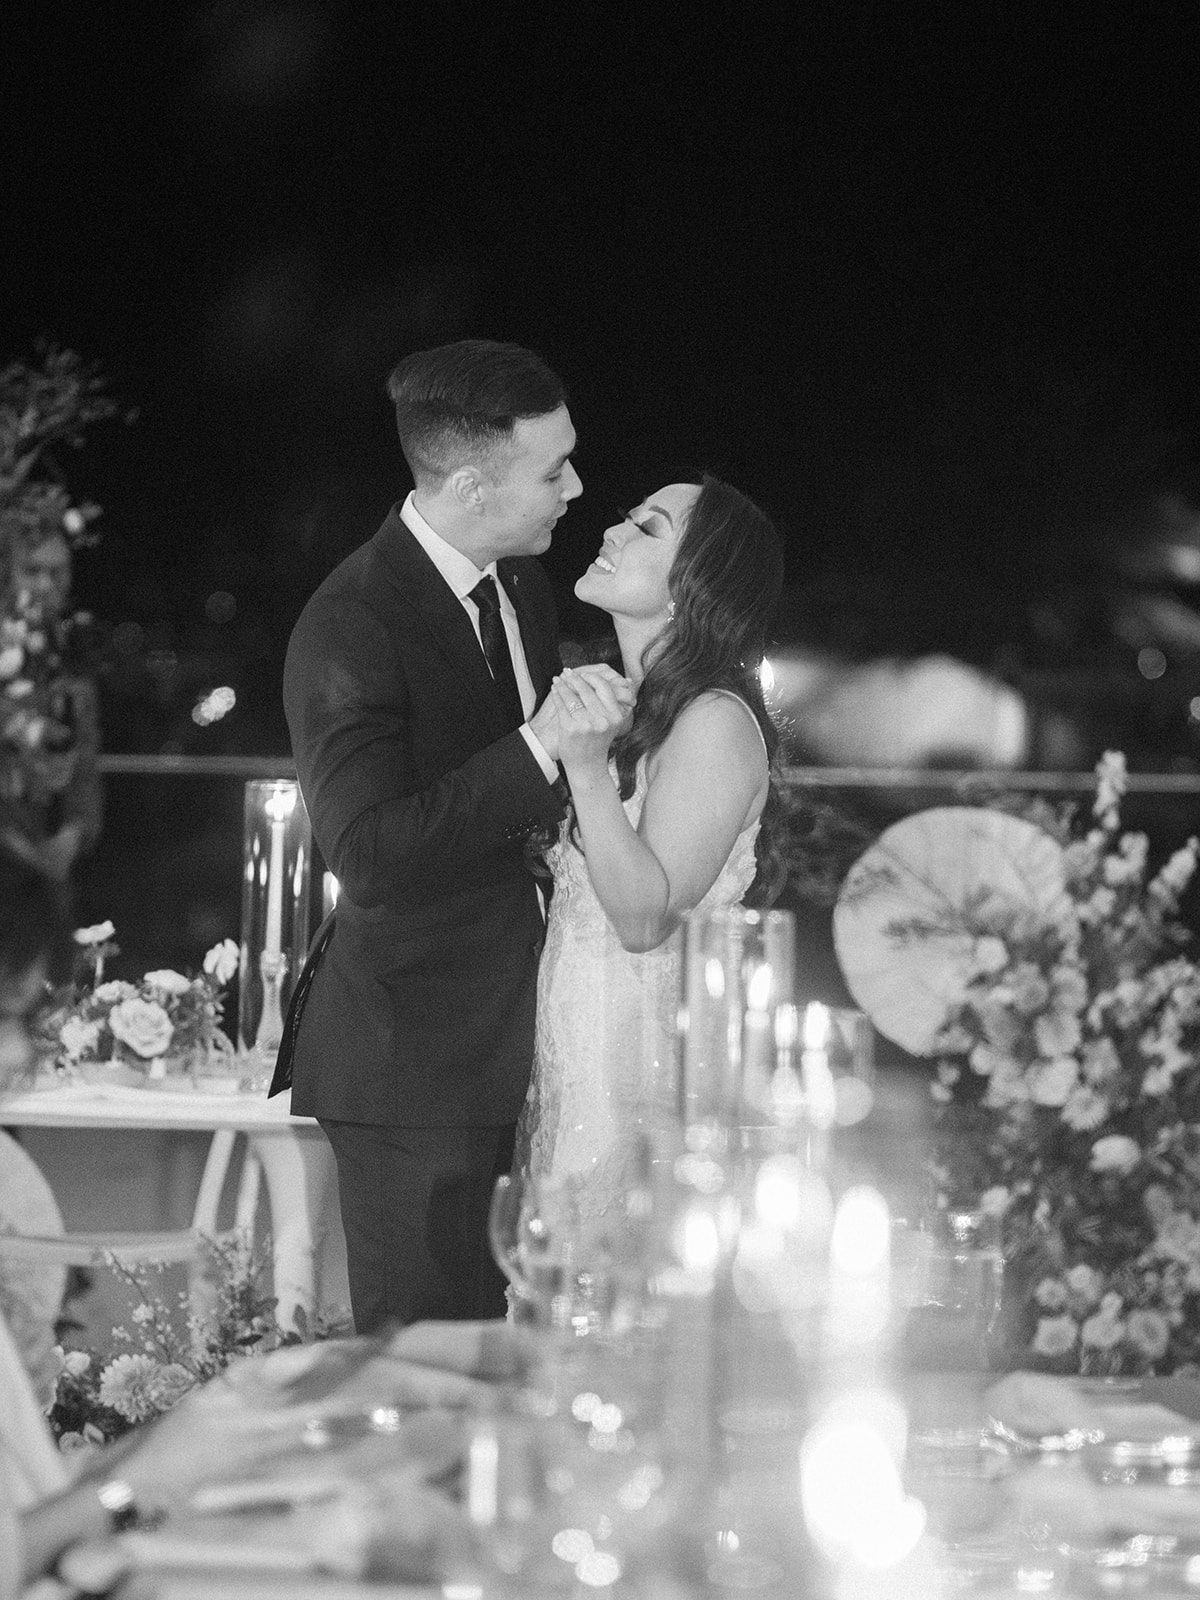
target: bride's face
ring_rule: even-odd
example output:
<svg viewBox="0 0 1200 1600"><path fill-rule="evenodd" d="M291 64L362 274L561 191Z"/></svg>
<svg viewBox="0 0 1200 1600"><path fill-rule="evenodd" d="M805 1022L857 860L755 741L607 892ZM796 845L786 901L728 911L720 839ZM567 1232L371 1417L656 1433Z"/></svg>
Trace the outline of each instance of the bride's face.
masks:
<svg viewBox="0 0 1200 1600"><path fill-rule="evenodd" d="M668 576L692 506L701 491L696 484L674 483L654 493L606 531L601 550L574 586L577 598L617 616L666 621L669 595Z"/></svg>

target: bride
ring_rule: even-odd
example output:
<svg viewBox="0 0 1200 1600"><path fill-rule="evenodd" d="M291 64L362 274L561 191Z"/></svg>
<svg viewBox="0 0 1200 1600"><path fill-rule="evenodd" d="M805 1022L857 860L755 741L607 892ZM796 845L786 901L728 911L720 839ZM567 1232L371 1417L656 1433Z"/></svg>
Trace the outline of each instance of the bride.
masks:
<svg viewBox="0 0 1200 1600"><path fill-rule="evenodd" d="M637 693L632 719L601 674L586 667L563 673L551 690L558 719L558 753L571 788L572 808L548 859L555 881L539 978L534 1072L518 1138L518 1155L535 1178L570 1181L584 1226L602 1225L626 1187L638 1134L670 1121L675 1103L674 1031L680 984L680 940L672 937L687 912L737 904L753 886L767 899L778 886L773 834L777 800L770 773L778 736L765 707L759 677L766 632L781 587L783 555L770 519L736 489L708 475L701 484L675 483L657 491L607 531L600 553L575 585L576 596L612 615L625 673Z"/></svg>

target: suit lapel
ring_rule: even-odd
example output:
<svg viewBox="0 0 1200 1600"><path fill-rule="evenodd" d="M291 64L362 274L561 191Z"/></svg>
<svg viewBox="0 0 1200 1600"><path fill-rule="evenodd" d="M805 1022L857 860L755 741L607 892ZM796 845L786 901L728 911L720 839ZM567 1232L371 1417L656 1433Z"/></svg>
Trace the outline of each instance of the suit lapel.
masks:
<svg viewBox="0 0 1200 1600"><path fill-rule="evenodd" d="M463 693L476 705L487 722L496 726L497 735L506 730L499 698L479 642L462 605L394 508L373 540L396 584L397 598L407 614L405 625L421 632L426 643L431 672L437 673L439 664L458 678Z"/></svg>

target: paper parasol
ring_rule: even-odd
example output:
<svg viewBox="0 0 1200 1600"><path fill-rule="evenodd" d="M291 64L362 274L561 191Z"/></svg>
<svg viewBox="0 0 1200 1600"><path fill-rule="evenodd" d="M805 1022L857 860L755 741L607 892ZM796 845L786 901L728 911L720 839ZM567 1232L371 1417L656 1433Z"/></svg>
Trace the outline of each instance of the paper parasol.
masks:
<svg viewBox="0 0 1200 1600"><path fill-rule="evenodd" d="M914 1055L928 1054L950 1008L963 999L976 934L1006 908L1034 913L1040 921L1057 921L1068 907L1062 846L1036 825L993 809L938 806L915 814L890 826L849 870L832 917L835 948L850 993L880 1031Z"/></svg>

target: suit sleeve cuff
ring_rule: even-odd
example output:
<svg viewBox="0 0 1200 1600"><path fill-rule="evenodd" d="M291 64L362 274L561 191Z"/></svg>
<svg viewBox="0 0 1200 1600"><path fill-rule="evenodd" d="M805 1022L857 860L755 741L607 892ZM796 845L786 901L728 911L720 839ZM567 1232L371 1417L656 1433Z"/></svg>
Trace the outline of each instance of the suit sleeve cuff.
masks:
<svg viewBox="0 0 1200 1600"><path fill-rule="evenodd" d="M548 782L552 784L556 783L559 777L558 765L551 760L544 748L528 724L522 724L519 730Z"/></svg>

